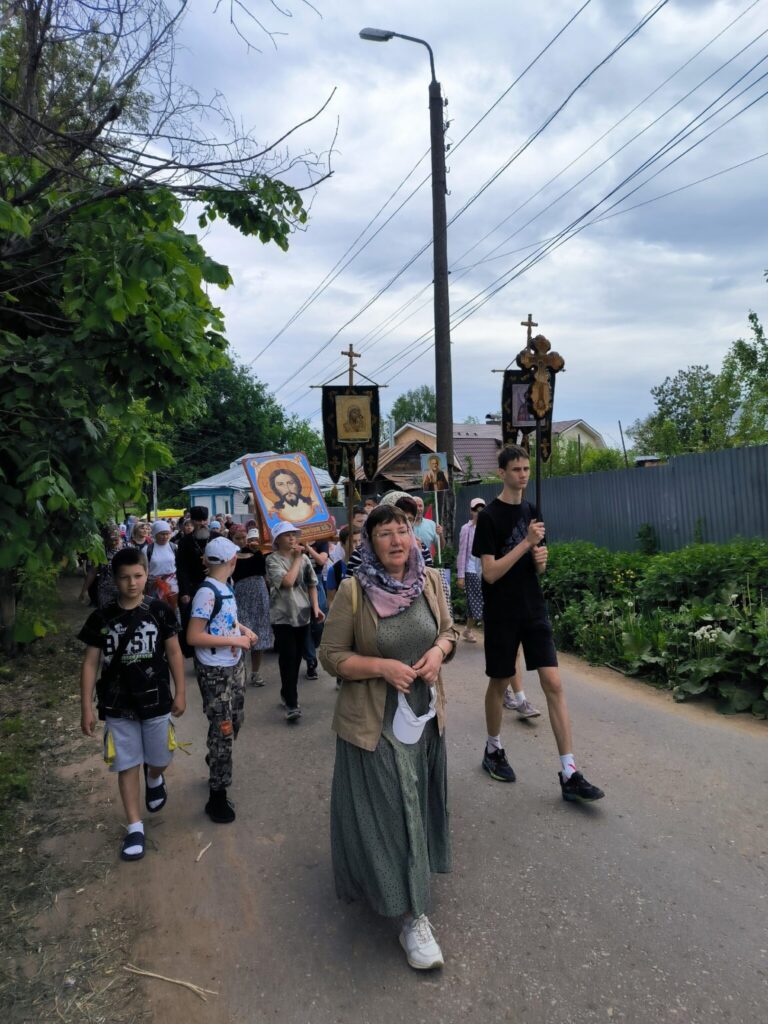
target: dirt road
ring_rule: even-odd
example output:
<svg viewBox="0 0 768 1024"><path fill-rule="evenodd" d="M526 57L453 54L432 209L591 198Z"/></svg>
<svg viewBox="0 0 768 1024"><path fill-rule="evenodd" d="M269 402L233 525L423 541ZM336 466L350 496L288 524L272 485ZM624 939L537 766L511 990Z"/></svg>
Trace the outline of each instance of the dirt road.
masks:
<svg viewBox="0 0 768 1024"><path fill-rule="evenodd" d="M562 803L556 777L558 761L546 714L533 725L506 711L504 741L519 780L513 786L494 783L478 767L484 738L482 652L465 644L449 668L449 765L455 871L436 880L431 917L447 960L442 972L418 974L406 966L393 923L376 918L362 906L340 904L333 891L328 843L328 809L335 736L328 730L336 691L329 676L301 684L302 722L288 728L279 712L276 662L266 659L267 688L247 692L246 724L236 745L234 797L238 818L232 826L213 826L203 813L206 794L204 723L194 682L179 737L192 742L191 756L178 755L172 771L168 806L148 823L149 853L141 865L119 865L109 882L146 922L132 958L139 966L219 992L205 1004L192 993L158 981L142 982L154 1021L247 1024L272 1020L287 1024L512 1021L553 1024L599 1021L762 1024L768 1019L768 729L764 723L722 718L709 709L674 705L667 695L564 657L564 675L574 722L577 762L607 793L606 800L587 808ZM543 707L539 685L528 675L527 694Z"/></svg>

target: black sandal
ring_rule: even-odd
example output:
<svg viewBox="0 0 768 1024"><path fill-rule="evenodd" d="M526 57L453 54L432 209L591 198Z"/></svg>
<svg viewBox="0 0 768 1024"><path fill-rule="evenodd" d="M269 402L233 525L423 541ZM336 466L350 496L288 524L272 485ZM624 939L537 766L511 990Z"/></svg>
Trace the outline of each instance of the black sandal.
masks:
<svg viewBox="0 0 768 1024"><path fill-rule="evenodd" d="M135 861L143 858L145 853L145 837L143 832L132 831L127 833L123 840L120 857L126 861ZM125 851L133 847L140 847L139 852L130 853Z"/></svg>
<svg viewBox="0 0 768 1024"><path fill-rule="evenodd" d="M167 802L167 789L164 781L159 786L149 787L147 783L148 777L148 766L144 763L145 789L145 805L149 813L157 813L164 807ZM154 803L159 800L163 801L158 806L150 806L150 800Z"/></svg>

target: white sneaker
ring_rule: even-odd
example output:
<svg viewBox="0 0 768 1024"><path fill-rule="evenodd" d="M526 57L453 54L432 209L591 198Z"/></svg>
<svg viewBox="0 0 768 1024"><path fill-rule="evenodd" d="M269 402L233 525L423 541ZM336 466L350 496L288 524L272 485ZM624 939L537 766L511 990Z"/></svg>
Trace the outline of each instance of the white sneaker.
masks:
<svg viewBox="0 0 768 1024"><path fill-rule="evenodd" d="M399 941L405 952L409 965L413 968L419 970L427 970L444 966L444 960L439 946L436 941L432 932L430 923L426 915L422 915L405 923L399 937Z"/></svg>
<svg viewBox="0 0 768 1024"><path fill-rule="evenodd" d="M514 709L521 718L531 718L540 716L541 712L537 709L526 699L522 700L517 700L515 704Z"/></svg>
<svg viewBox="0 0 768 1024"><path fill-rule="evenodd" d="M504 694L503 702L503 706L508 709L513 710L517 710L517 699L510 687L507 687Z"/></svg>

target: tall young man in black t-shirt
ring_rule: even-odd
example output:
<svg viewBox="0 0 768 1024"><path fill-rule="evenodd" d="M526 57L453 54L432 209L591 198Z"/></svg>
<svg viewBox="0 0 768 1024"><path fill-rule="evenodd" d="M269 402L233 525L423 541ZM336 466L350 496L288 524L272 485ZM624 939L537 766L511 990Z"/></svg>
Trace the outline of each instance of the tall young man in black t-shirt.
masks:
<svg viewBox="0 0 768 1024"><path fill-rule="evenodd" d="M538 577L547 567L547 549L543 542L545 530L534 509L523 497L530 475L529 455L522 447L508 446L499 453L499 472L503 486L501 494L479 513L472 554L481 559L484 608L484 638L486 670L490 680L484 701L488 734L482 766L496 781L514 782L515 774L506 757L500 738L504 693L514 675L518 648L522 644L527 670L537 670L547 702L550 720L560 756L561 768L559 774L563 798L568 801L594 801L604 796L603 791L589 783L575 767L570 721L559 672L552 631Z"/></svg>

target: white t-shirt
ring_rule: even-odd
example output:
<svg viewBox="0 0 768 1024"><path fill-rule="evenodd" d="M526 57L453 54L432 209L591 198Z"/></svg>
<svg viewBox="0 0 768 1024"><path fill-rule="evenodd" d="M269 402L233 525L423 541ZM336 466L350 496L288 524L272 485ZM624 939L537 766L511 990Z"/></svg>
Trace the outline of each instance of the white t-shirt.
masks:
<svg viewBox="0 0 768 1024"><path fill-rule="evenodd" d="M205 585L200 587L195 594L192 603L190 617L206 620L206 631L212 635L232 637L241 635L237 625L237 608L234 593L230 587L212 578L208 578ZM204 665L215 667L231 667L238 663L242 654L241 649L228 646L216 647L195 646L195 657ZM217 589L222 598L221 609L214 618L210 618L213 611L215 598L211 586Z"/></svg>
<svg viewBox="0 0 768 1024"><path fill-rule="evenodd" d="M152 553L149 565L149 576L164 576L171 575L176 573L176 560L175 553L170 542L163 544L154 543L152 547Z"/></svg>

